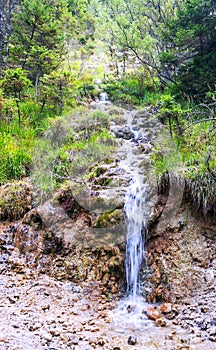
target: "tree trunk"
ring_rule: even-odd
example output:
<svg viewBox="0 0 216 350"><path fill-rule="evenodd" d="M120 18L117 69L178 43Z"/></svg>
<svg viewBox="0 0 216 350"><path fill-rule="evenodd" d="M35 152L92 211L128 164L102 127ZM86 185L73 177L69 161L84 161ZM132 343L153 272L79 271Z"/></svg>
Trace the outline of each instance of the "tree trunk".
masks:
<svg viewBox="0 0 216 350"><path fill-rule="evenodd" d="M16 10L21 1L22 0L0 0L0 73L3 68L5 64L5 57L7 57L8 59L9 53L9 43L12 29L11 28L11 21L13 14Z"/></svg>
<svg viewBox="0 0 216 350"><path fill-rule="evenodd" d="M37 104L38 94L38 90L39 78L39 74L37 71L35 82L35 90L34 99Z"/></svg>
<svg viewBox="0 0 216 350"><path fill-rule="evenodd" d="M59 99L60 103L59 101L60 113L59 111L60 115L62 115L63 109L63 94L62 83L60 83L59 90Z"/></svg>
<svg viewBox="0 0 216 350"><path fill-rule="evenodd" d="M16 99L16 103L18 115L18 121L19 129L21 126L21 119L20 104L20 100L21 99L17 98L17 93L15 96Z"/></svg>

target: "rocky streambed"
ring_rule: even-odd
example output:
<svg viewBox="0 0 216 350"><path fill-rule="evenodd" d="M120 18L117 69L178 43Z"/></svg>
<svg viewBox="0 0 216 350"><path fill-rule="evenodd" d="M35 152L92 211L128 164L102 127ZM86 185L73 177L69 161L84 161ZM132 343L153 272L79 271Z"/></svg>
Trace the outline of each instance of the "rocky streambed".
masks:
<svg viewBox="0 0 216 350"><path fill-rule="evenodd" d="M174 182L171 186L158 194L158 187L153 173L150 154L158 139L164 145L163 125L154 117L154 108L149 107L142 111L129 111L119 107L115 107L108 103L90 105L91 109L101 109L112 116L110 126L111 132L115 136L118 146L110 161L94 165L94 175L89 180L91 194L74 197L73 192L68 187L55 193L52 199L38 207L34 206L34 190L30 179L1 187L1 195L4 200L1 204L0 249L1 253L0 266L1 277L0 288L1 299L0 308L0 349L83 349L101 348L113 350L136 349L214 349L216 340L215 287L215 222L213 218L203 218L200 213L195 213L182 184ZM146 215L149 221L148 234L145 240L146 258L141 272L142 292L144 299L136 304L125 298L125 250L126 230L124 210L125 194L137 167L144 176L146 187Z"/></svg>
<svg viewBox="0 0 216 350"><path fill-rule="evenodd" d="M196 349L214 349L213 344L189 337L186 331L168 321L166 327L156 327L153 322L148 320L146 314L143 314L142 326L131 323L126 315L124 325L119 326L121 316L113 312L116 306L117 299L110 300L96 284L92 285L86 284L77 285L72 282L61 282L46 275L33 276L31 272L24 274L18 274L10 273L3 275L1 279L0 290L1 301L0 306L1 311L0 326L0 348L5 350L55 349L108 349L112 350L123 349ZM143 309L148 307L143 305Z"/></svg>

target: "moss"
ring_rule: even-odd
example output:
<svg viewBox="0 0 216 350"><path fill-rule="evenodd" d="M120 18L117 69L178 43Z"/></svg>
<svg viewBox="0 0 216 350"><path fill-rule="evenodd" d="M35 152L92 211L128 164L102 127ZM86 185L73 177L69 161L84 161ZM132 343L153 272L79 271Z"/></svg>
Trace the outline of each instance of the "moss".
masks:
<svg viewBox="0 0 216 350"><path fill-rule="evenodd" d="M23 217L27 211L31 210L32 208L33 190L31 182L28 180L24 180L20 181L15 181L11 183L8 183L0 187L0 220L7 220L11 221L13 220L17 220Z"/></svg>
<svg viewBox="0 0 216 350"><path fill-rule="evenodd" d="M101 175L103 175L107 170L107 168L105 167L100 166L96 168L95 169L95 176L98 177Z"/></svg>
<svg viewBox="0 0 216 350"><path fill-rule="evenodd" d="M104 161L104 163L108 165L112 163L113 163L114 160L111 158L106 158Z"/></svg>
<svg viewBox="0 0 216 350"><path fill-rule="evenodd" d="M94 227L98 228L102 228L109 227L116 225L123 221L124 219L123 213L121 209L116 209L105 213L103 213L98 216L94 225Z"/></svg>

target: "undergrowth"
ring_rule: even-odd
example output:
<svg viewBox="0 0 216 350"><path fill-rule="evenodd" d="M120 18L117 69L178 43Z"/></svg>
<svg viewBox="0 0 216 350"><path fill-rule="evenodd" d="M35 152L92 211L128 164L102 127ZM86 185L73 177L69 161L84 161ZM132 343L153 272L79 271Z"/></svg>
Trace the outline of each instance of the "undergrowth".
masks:
<svg viewBox="0 0 216 350"><path fill-rule="evenodd" d="M99 112L90 112L82 109L71 115L68 115L66 119L58 118L52 123L52 127L47 130L43 138L38 143L35 151L34 160L33 178L38 191L37 198L41 202L50 197L54 191L66 181L71 181L78 187L87 185L90 169L93 164L98 164L98 162L105 161L111 157L116 144L114 138L107 130L109 123L109 116L105 113Z"/></svg>
<svg viewBox="0 0 216 350"><path fill-rule="evenodd" d="M190 194L195 206L203 211L205 215L212 211L215 215L216 199L216 151L215 106L202 105L193 107L186 105L186 109L181 109L181 105L176 103L174 99L171 100L166 97L164 105L162 100L161 107L159 110L158 115L162 122L167 125L170 133L170 139L174 142L176 151L171 153L162 151L161 146L155 148L153 159L155 171L158 179L163 179L163 176L168 173L172 176L183 177L186 185L186 189Z"/></svg>

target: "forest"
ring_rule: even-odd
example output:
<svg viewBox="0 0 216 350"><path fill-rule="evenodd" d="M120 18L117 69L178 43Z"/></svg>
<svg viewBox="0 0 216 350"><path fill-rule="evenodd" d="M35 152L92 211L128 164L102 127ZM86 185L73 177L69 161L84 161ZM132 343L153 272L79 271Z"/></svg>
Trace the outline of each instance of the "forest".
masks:
<svg viewBox="0 0 216 350"><path fill-rule="evenodd" d="M216 53L216 0L80 0L2 0L0 7L0 140L0 185L15 179L21 179L31 174L35 148L40 142L42 135L52 125L72 111L85 109L85 105L98 98L100 91L105 91L113 103L128 106L134 106L139 109L150 105L155 107L155 114L167 128L181 155L182 174L199 207L203 208L205 212L214 210L216 170L215 157L215 131L216 67L215 63ZM69 159L63 150L59 148L54 168L56 174L54 187L58 188L63 178L67 176L67 163ZM90 143L93 148L98 146L98 139L110 137L102 127L94 127L95 140L92 144L91 135L82 140L82 145L71 139L64 147L71 151ZM176 168L176 164L165 157L155 150L153 157L155 168L159 179L166 175L170 167ZM101 56L101 51L106 59L94 63L96 55ZM107 58L109 63L105 64Z"/></svg>

